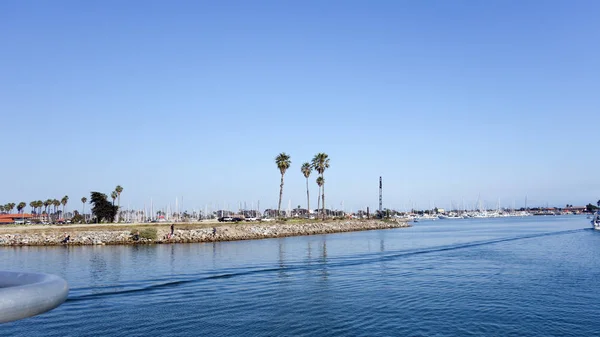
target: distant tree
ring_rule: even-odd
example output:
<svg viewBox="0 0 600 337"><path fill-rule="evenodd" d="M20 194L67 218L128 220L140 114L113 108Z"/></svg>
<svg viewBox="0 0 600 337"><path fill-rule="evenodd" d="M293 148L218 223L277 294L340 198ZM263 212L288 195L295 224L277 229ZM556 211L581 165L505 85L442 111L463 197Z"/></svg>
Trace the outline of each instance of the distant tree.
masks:
<svg viewBox="0 0 600 337"><path fill-rule="evenodd" d="M17 206L17 209L19 213L23 213L23 209L28 205L24 202L20 202Z"/></svg>
<svg viewBox="0 0 600 337"><path fill-rule="evenodd" d="M117 222L121 221L120 220L120 196L123 190L123 187L119 185L117 185L115 189L115 191L117 194L118 202L118 206L119 212L117 214Z"/></svg>
<svg viewBox="0 0 600 337"><path fill-rule="evenodd" d="M44 207L44 211L47 215L49 211L48 209L50 206L52 202L52 200L51 199L47 199L47 200L43 202Z"/></svg>
<svg viewBox="0 0 600 337"><path fill-rule="evenodd" d="M281 152L275 159L276 164L281 174L280 193L279 197L278 210L277 216L279 216L280 212L282 197L284 182L284 175L288 168L290 167L291 163L290 156L288 155L284 152Z"/></svg>
<svg viewBox="0 0 600 337"><path fill-rule="evenodd" d="M308 179L312 171L312 167L311 167L310 163L306 162L304 163L303 163L301 167L301 171L304 176L306 179L307 200L307 210L310 214L310 206L309 187L309 181Z"/></svg>
<svg viewBox="0 0 600 337"><path fill-rule="evenodd" d="M318 201L317 213L320 214L322 212L320 207L321 199L321 193L322 187L324 184L324 179L322 176L318 176L316 180L316 182L319 188ZM318 216L317 214L317 218L318 220Z"/></svg>
<svg viewBox="0 0 600 337"><path fill-rule="evenodd" d="M62 213L63 219L65 216L65 206L67 205L69 197L68 196L64 196L61 200L61 203L63 207Z"/></svg>
<svg viewBox="0 0 600 337"><path fill-rule="evenodd" d="M81 213L83 217L85 214L85 203L87 202L87 198L86 197L82 197L81 199L82 205L82 213Z"/></svg>
<svg viewBox="0 0 600 337"><path fill-rule="evenodd" d="M314 170L316 170L320 175L322 179L321 193L322 203L321 202L322 214L323 219L324 221L326 216L325 211L325 202L324 185L325 181L324 178L324 171L330 167L330 161L328 155L324 153L317 153L313 158L311 163Z"/></svg>
<svg viewBox="0 0 600 337"><path fill-rule="evenodd" d="M76 210L73 210L74 214L72 218L71 219L72 223L83 223L85 221L82 215Z"/></svg>
<svg viewBox="0 0 600 337"><path fill-rule="evenodd" d="M118 196L116 191L112 191L110 196L112 200L112 203L114 206L115 202L115 201L117 197Z"/></svg>
<svg viewBox="0 0 600 337"><path fill-rule="evenodd" d="M115 217L117 213L117 206L108 202L106 194L98 192L91 192L90 202L93 206L92 207L92 212L97 218L99 222L104 220L108 222L113 222Z"/></svg>
<svg viewBox="0 0 600 337"><path fill-rule="evenodd" d="M58 213L58 208L60 207L61 203L59 200L55 199L52 200L52 204L54 207L54 215L56 216Z"/></svg>

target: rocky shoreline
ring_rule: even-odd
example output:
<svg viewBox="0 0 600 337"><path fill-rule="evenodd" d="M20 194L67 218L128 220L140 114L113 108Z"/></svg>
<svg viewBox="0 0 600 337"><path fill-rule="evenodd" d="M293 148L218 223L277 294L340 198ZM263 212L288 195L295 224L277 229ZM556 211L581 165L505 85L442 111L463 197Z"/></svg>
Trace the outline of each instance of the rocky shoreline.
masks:
<svg viewBox="0 0 600 337"><path fill-rule="evenodd" d="M190 243L248 240L283 237L347 232L356 231L410 227L409 223L394 221L366 220L349 220L341 221L294 224L279 223L273 224L264 223L220 225L213 227L177 229L177 224L172 238L167 238L170 231L168 227L156 227L156 239L141 237L136 241L132 230L112 230L108 227L102 229L86 230L83 226L69 232L69 229L55 228L41 232L26 233L20 233L16 231L12 233L0 234L0 246L49 246L64 245L63 241L66 232L70 237L69 241L66 245L108 245Z"/></svg>

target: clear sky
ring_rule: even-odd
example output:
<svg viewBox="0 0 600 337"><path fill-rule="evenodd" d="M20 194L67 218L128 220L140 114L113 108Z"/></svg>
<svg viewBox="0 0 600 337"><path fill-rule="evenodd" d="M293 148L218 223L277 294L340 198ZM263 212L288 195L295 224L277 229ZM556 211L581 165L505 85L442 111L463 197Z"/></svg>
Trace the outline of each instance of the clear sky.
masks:
<svg viewBox="0 0 600 337"><path fill-rule="evenodd" d="M594 1L214 1L0 1L0 127L2 154L0 204L69 196L71 208L92 191L111 192L117 184L123 185L122 206L165 205L183 197L185 209L260 202L261 209L277 206L280 174L273 160L282 151L291 155L292 165L285 177L283 207L306 204L305 180L299 166L318 152L330 154L331 168L325 172L327 205L336 208L378 207L378 176L384 180L384 208L451 207L451 202L473 204L479 196L489 206L523 206L526 195L530 205L581 205L600 199L599 156L588 151L598 147L600 111L600 2ZM316 175L310 177L311 206L316 206Z"/></svg>

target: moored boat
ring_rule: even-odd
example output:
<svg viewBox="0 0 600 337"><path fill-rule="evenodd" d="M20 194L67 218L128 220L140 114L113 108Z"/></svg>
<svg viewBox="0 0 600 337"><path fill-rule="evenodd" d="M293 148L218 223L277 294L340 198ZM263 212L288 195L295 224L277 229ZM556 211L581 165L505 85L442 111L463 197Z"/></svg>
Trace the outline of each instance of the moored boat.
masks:
<svg viewBox="0 0 600 337"><path fill-rule="evenodd" d="M591 223L594 229L599 230L600 230L600 211L596 211L593 215L592 218Z"/></svg>

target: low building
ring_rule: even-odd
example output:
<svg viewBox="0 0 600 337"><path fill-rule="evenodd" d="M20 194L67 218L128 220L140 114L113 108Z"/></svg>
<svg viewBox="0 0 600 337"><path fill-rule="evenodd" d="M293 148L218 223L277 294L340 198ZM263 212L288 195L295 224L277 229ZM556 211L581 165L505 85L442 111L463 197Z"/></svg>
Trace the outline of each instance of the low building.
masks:
<svg viewBox="0 0 600 337"><path fill-rule="evenodd" d="M33 219L33 215L24 213L25 214L0 214L0 224L7 224L22 223L26 221Z"/></svg>

